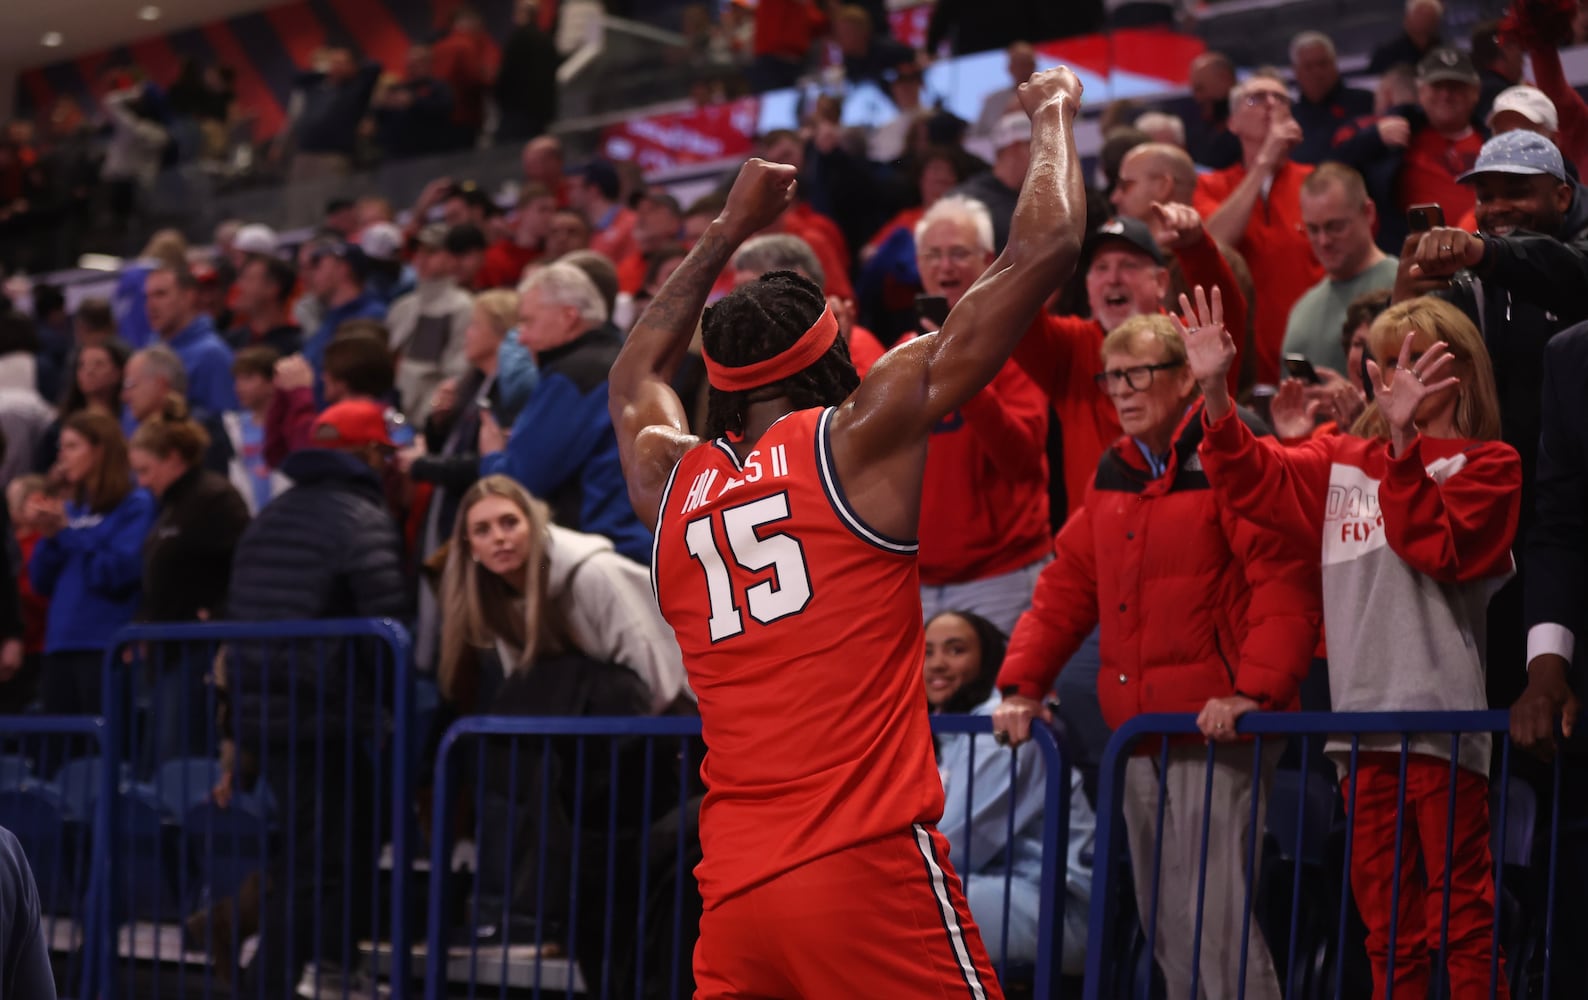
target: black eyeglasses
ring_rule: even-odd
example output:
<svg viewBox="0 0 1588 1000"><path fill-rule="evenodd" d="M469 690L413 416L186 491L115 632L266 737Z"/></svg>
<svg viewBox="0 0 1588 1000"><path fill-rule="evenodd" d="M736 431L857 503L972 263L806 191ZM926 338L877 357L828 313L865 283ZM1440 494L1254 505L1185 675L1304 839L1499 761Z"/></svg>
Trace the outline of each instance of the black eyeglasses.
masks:
<svg viewBox="0 0 1588 1000"><path fill-rule="evenodd" d="M1105 392L1109 391L1111 385L1116 388L1122 383L1126 384L1134 391L1144 391L1151 386L1155 372L1174 369L1182 366L1184 362L1173 361L1164 363L1109 370L1093 376L1093 380L1099 389Z"/></svg>

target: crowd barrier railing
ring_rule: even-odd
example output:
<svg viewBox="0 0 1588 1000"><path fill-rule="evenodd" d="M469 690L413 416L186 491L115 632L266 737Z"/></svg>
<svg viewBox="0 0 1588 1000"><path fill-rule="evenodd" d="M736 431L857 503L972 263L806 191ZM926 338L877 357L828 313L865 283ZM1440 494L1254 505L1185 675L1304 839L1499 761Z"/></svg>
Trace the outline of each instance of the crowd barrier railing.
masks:
<svg viewBox="0 0 1588 1000"><path fill-rule="evenodd" d="M442 736L436 761L425 962L428 1000L509 989L539 996L686 997L693 995L692 958L701 905L692 872L699 859L698 822L702 746L699 718L479 717L460 719ZM1011 885L1018 876L1010 849L979 877L1002 880L1003 932L984 941L1000 977L1021 979L1039 1000L1057 996L1062 945L1070 773L1059 743L1046 728L1035 733L1036 758L995 746L987 716L938 716L932 722L939 740L969 739L969 753L1007 756L1012 789L1020 789L1017 770L1039 760L1046 773L1032 794L1041 795L1041 864L1034 962L1010 956ZM1013 792L1001 813L982 817L1014 840L1019 792ZM969 816L976 802L974 780L948 794L962 796ZM954 844L951 858L963 879L969 845Z"/></svg>
<svg viewBox="0 0 1588 1000"><path fill-rule="evenodd" d="M404 1000L411 985L400 964L384 970L371 956L408 953L416 910L409 897L412 850L418 846L413 793L414 686L408 634L393 621L372 620L136 625L120 631L103 664L106 757L99 798L118 837L107 877L106 912L114 932L103 996L284 998L376 995L383 972L393 972L384 996Z"/></svg>
<svg viewBox="0 0 1588 1000"><path fill-rule="evenodd" d="M93 997L109 976L109 928L105 878L116 843L100 790L83 783L93 777L87 770L66 777L71 784L63 787L54 764L73 758L94 761L102 767L110 760L104 719L87 716L26 716L6 718L0 730L0 825L14 834L30 865L38 893L41 934L49 951L59 996Z"/></svg>
<svg viewBox="0 0 1588 1000"><path fill-rule="evenodd" d="M1095 862L1096 886L1113 880L1117 891L1092 892L1084 996L1088 1000L1118 997L1277 996L1315 1000L1348 997L1566 997L1575 991L1553 989L1557 915L1557 864L1562 846L1561 757L1547 765L1511 746L1506 712L1254 713L1240 719L1234 743L1206 743L1190 715L1146 715L1116 730L1102 760ZM1099 930L1124 924L1135 934L1129 946ZM1267 979L1265 950L1275 971Z"/></svg>

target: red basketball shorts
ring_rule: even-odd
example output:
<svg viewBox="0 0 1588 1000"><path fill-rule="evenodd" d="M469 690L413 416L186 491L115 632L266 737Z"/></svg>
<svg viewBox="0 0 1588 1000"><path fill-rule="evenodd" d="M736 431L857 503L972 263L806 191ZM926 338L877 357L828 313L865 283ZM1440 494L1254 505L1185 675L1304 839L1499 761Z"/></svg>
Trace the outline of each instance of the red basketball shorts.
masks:
<svg viewBox="0 0 1588 1000"><path fill-rule="evenodd" d="M841 1000L847 998L1001 1000L1002 993L956 876L949 863L949 843L934 827L916 825L908 831L819 858L726 900L703 914L694 959L697 1000Z"/></svg>

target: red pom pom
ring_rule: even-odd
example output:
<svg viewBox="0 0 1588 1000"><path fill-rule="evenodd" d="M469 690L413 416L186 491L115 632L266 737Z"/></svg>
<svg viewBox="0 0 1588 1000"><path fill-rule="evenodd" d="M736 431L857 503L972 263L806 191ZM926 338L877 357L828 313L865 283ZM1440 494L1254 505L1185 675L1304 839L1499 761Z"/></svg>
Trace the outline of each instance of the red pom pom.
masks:
<svg viewBox="0 0 1588 1000"><path fill-rule="evenodd" d="M1573 35L1573 23L1578 10L1579 0L1513 0L1512 7L1500 25L1501 34L1517 38L1527 48L1556 48L1570 43Z"/></svg>

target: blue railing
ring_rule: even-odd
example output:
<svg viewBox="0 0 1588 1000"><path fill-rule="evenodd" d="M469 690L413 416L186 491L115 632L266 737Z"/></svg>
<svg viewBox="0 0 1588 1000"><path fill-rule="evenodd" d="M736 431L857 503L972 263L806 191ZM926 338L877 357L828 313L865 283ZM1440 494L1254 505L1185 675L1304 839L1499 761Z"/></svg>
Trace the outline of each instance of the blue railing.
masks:
<svg viewBox="0 0 1588 1000"><path fill-rule="evenodd" d="M1153 960L1161 942L1159 902L1171 758L1200 757L1202 810L1193 817L1200 833L1191 942L1190 996L1205 984L1203 915L1214 895L1230 888L1208 878L1209 835L1215 771L1248 759L1252 775L1269 772L1261 787L1268 801L1266 837L1281 862L1268 868L1286 875L1271 891L1289 890L1288 923L1278 924L1271 914L1266 935L1285 996L1315 998L1373 995L1412 995L1397 978L1397 935L1419 933L1399 926L1403 877L1418 877L1401 867L1420 832L1407 825L1409 783L1436 773L1446 776L1424 823L1443 817L1443 832L1420 853L1448 874L1454 865L1492 856L1493 868L1461 888L1464 893L1493 891L1492 911L1478 916L1466 907L1462 921L1492 922L1482 943L1452 941L1452 877L1429 877L1426 893L1439 896L1438 934L1411 941L1418 969L1401 968L1399 976L1431 976L1436 996L1449 985L1457 996L1470 996L1477 976L1490 997L1518 993L1532 967L1542 966L1542 996L1551 997L1555 923L1556 865L1560 839L1560 759L1554 760L1546 871L1535 872L1534 824L1540 807L1532 787L1515 778L1507 712L1255 713L1242 718L1236 732L1250 740L1192 750L1201 740L1192 715L1149 715L1130 720L1113 735L1101 771L1096 870L1099 879L1148 878L1150 907L1137 907L1146 943L1123 959L1105 932L1131 904L1128 893L1094 890L1091 903L1085 998L1161 995ZM1394 773L1393 855L1387 873L1359 873L1368 880L1352 883L1353 864L1362 864L1359 825L1374 818L1356 802L1366 767L1384 775L1391 759ZM1127 771L1132 760L1149 761L1156 776L1156 826L1151 828L1152 872L1131 871L1117 854L1124 839L1122 808L1128 792ZM1260 796L1251 795L1248 838L1243 847L1242 927L1250 931L1265 851ZM1365 988L1356 919L1364 887L1370 894L1366 926L1380 925L1381 954L1365 961L1374 986ZM1249 944L1264 937L1247 933L1241 937L1235 995L1246 996L1253 958ZM1468 796L1459 818L1468 826L1487 809L1489 822L1480 839L1457 844L1457 798ZM1452 950L1481 950L1481 971L1467 955L1462 989L1453 981ZM1299 759L1276 771L1263 756L1288 740ZM1373 875L1389 877L1387 942L1384 934ZM1488 752L1472 736L1493 743L1494 779L1489 781ZM1389 836L1382 828L1366 835L1381 852ZM1169 1000L1182 1000L1182 992L1169 983ZM1342 771L1340 792L1332 784L1335 770ZM1471 801L1475 781L1482 797Z"/></svg>
<svg viewBox="0 0 1588 1000"><path fill-rule="evenodd" d="M129 847L110 858L107 911L118 931L113 953L121 959L99 995L151 997L227 994L264 997L297 993L299 971L312 994L339 995L357 987L368 947L410 952L409 864L413 823L413 685L409 638L400 625L382 619L302 622L138 625L120 631L104 662L107 764L102 770L101 801L108 807L107 828L127 831ZM407 997L410 978L399 974L390 983L393 1000ZM258 935L252 961L246 962L241 937Z"/></svg>
<svg viewBox="0 0 1588 1000"><path fill-rule="evenodd" d="M306 897L319 903L285 916L318 951L270 957L288 967L312 958L311 992L341 996L348 979L315 982L329 965L390 975L390 997L442 997L488 988L570 996L687 995L695 915L690 911L701 754L698 718L464 718L438 742L427 899L413 896L415 719L407 635L390 622L340 622L142 626L125 631L105 660L106 718L8 718L0 732L0 825L14 828L35 865L51 948L68 957L62 992L98 997L228 995L213 966L218 942L173 939L197 902L211 904L254 874L262 922L273 892L290 898L307 854L321 859ZM1561 763L1533 785L1519 779L1504 712L1250 714L1236 727L1242 743L1203 747L1191 716L1141 716L1117 731L1103 759L1083 995L1152 997L1160 930L1191 940L1190 989L1209 978L1213 908L1235 916L1224 942L1244 997L1255 942L1266 942L1283 995L1311 1000L1386 993L1385 984L1411 973L1443 989L1464 946L1459 996L1479 977L1487 994L1569 995L1555 974L1557 863L1562 856ZM1035 964L1011 958L1013 859L1007 851L972 877L1002 881L1002 911L977 916L1000 978L1028 983L1035 998L1061 995L1070 775L1059 741L1042 729L1033 740L1043 766L1040 893ZM1177 914L1161 909L1166 844L1156 835L1134 865L1124 858L1124 801L1131 762L1162 776L1174 760L1192 768L1175 804L1150 778L1135 814L1162 831L1167 810L1198 805L1178 847L1194 877ZM1423 929L1401 926L1403 859L1416 841L1437 867L1492 856L1492 909L1481 921L1465 916L1449 880L1408 884L1428 901ZM1228 884L1209 877L1214 768L1259 775L1263 795L1238 800L1245 823ZM940 744L969 738L969 768L1016 789L1029 757L993 746L986 716L933 718ZM1386 852L1379 906L1390 915L1379 957L1368 960L1352 873L1368 843ZM323 874L367 866L370 915L372 941L351 934L352 883L322 887ZM329 821L368 796L378 814L367 848ZM1376 774L1384 819L1364 841L1355 801L1365 773ZM234 779L226 809L209 787L251 770L262 777L251 788ZM1458 841L1458 821L1480 815L1490 813L1489 833ZM1014 795L995 821L1007 845L1017 833ZM968 816L979 794L973 782L947 790ZM223 770L216 751L228 732L242 752ZM473 840L474 904L464 900L470 862L456 846ZM969 843L954 842L952 860L967 875ZM422 912L428 947L409 946ZM288 767L265 758L285 746L294 756ZM512 891L523 872L535 873L530 893ZM480 895L493 863L500 890ZM472 829L453 820L473 800ZM252 985L230 995L276 997ZM560 809L560 834L545 819ZM1271 761L1288 742L1289 761ZM228 706L229 729L214 713Z"/></svg>
<svg viewBox="0 0 1588 1000"><path fill-rule="evenodd" d="M0 825L15 834L33 870L41 912L40 931L50 951L67 956L60 972L59 993L84 997L100 995L100 987L110 979L114 939L105 888L113 842L107 801L101 796L91 804L68 800L54 779L53 764L72 756L109 762L105 722L97 717L63 716L25 716L0 719Z"/></svg>
<svg viewBox="0 0 1588 1000"><path fill-rule="evenodd" d="M427 979L429 1000L491 987L533 990L533 995L688 996L692 991L690 965L698 902L693 901L694 817L699 798L700 726L697 718L562 718L470 717L453 724L440 743L434 781L435 825L431 840ZM1000 939L984 941L1001 977L1027 978L1039 999L1057 995L1062 951L1065 839L1069 824L1069 773L1059 745L1050 731L1039 729L1034 740L1047 774L1042 783L1043 842L1058 849L1043 851L1035 967L1020 968L1008 959L1012 853L1003 852L1004 909ZM476 881L472 906L456 891L455 846L451 805L472 785ZM976 744L1009 758L1012 789L1021 757L993 745L988 717L934 717L933 731L941 737L968 736ZM514 886L513 863L534 865L534 891L517 900L509 889L490 899L484 881ZM491 927L496 935L448 946L448 928ZM524 840L492 846L487 814ZM571 832L558 846L548 832L554 811ZM1017 801L1012 796L1002 824L1013 842ZM548 890L548 873L566 872L568 887ZM970 784L949 794L965 796L969 816L976 789ZM951 855L963 873L969 843ZM506 802L489 803L504 777ZM636 816L620 818L623 803L640 807ZM520 799L521 783L538 801ZM632 866L619 852L634 846ZM625 938L635 942L631 955L620 946ZM649 936L661 924L661 942ZM507 871L493 871L505 858Z"/></svg>

